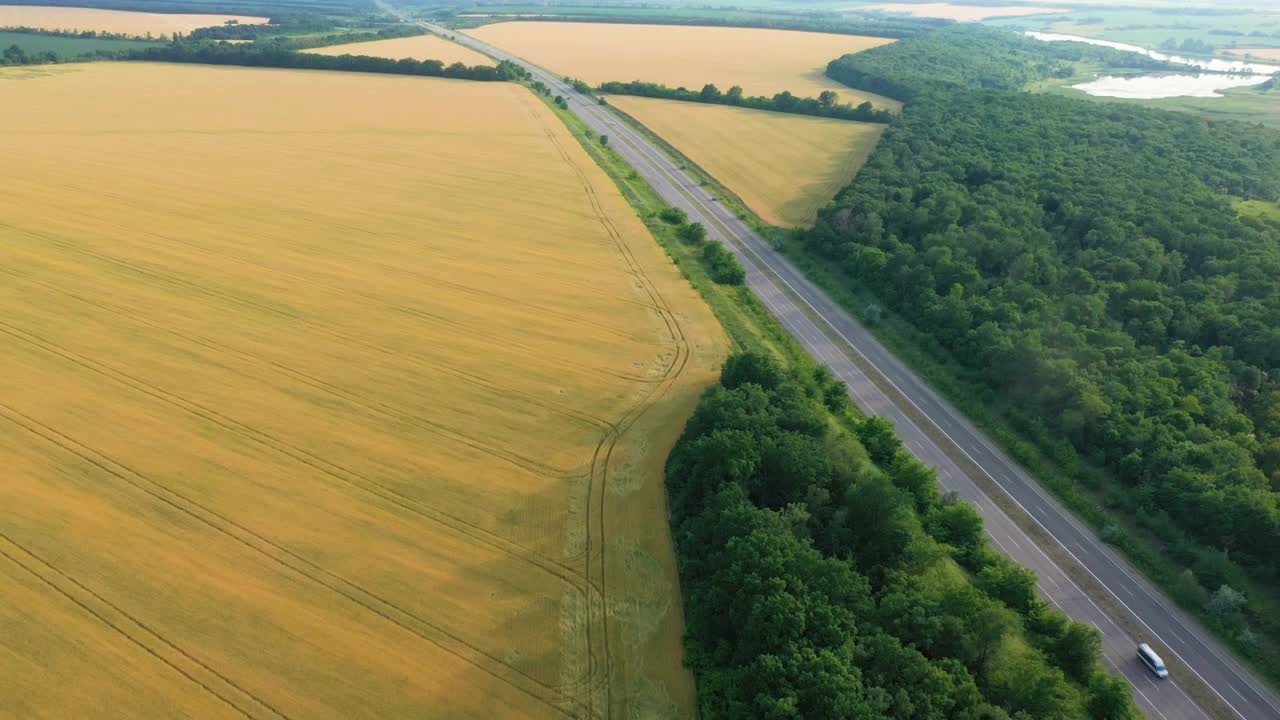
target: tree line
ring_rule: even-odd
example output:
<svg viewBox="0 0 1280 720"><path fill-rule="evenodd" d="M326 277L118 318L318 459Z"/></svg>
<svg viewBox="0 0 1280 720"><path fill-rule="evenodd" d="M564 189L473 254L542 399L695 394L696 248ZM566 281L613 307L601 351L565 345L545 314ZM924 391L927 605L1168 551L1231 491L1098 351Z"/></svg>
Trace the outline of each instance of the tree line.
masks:
<svg viewBox="0 0 1280 720"><path fill-rule="evenodd" d="M393 59L351 55L333 56L296 52L288 44L269 41L265 43L231 44L212 41L177 41L166 45L131 51L120 56L121 60L171 62L342 71L442 77L483 81L520 80L528 75L520 65L504 61L495 66L468 66L462 63L447 65L437 60Z"/></svg>
<svg viewBox="0 0 1280 720"><path fill-rule="evenodd" d="M847 388L823 369L785 371L765 355L746 353L729 358L718 384L705 393L668 461L666 478L686 616L686 661L695 674L702 718L915 719L1137 719L1127 682L1100 669L1101 634L1091 626L1074 623L1035 596L1035 575L986 547L981 519L970 505L939 493L934 472L904 450L890 422L873 417L859 422L849 420Z"/></svg>
<svg viewBox="0 0 1280 720"><path fill-rule="evenodd" d="M755 96L745 96L742 88L736 85L723 92L715 84L707 84L699 91L693 91L683 87L673 88L661 84L636 80L629 82L612 81L601 84L597 90L605 93L677 100L730 106L856 121L888 123L894 114L887 110L874 108L869 101L856 106L839 103L838 94L831 90L824 91L816 98L802 98L785 91L778 93L771 97Z"/></svg>
<svg viewBox="0 0 1280 720"><path fill-rule="evenodd" d="M303 33L314 33L335 30L338 26L337 20L329 16L306 13L285 13L272 15L266 24L247 24L234 23L196 29L187 34L188 38L198 40L246 40L251 41L273 36ZM342 23L346 24L348 20L344 18Z"/></svg>
<svg viewBox="0 0 1280 720"><path fill-rule="evenodd" d="M1280 618L1274 612L1280 557L1280 229L1239 217L1233 199L1280 200L1280 133L1266 128L1132 106L1016 91L1022 81L1051 72L1060 58L1055 43L1030 61L1019 59L1029 49L1018 36L977 29L950 29L833 62L830 76L866 90L898 92L908 102L862 170L803 236L803 246L914 325L934 359L953 369L974 401L983 403L1111 508L1151 532L1184 570L1171 590L1273 674L1280 670L1273 644L1280 640ZM1220 604L1249 584L1269 597ZM1123 540L1118 528L1108 528L1109 540Z"/></svg>

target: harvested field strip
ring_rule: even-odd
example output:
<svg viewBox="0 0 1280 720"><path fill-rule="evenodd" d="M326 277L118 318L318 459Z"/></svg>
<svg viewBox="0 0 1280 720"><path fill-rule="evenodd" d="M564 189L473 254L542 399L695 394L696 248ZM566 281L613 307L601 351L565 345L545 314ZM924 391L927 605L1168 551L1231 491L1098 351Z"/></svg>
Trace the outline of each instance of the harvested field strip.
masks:
<svg viewBox="0 0 1280 720"><path fill-rule="evenodd" d="M825 68L832 59L893 42L884 38L766 29L561 22L500 22L464 32L556 72L581 78L594 86L609 81L639 80L698 89L707 83L717 84L723 91L739 84L747 95L772 95L785 90L802 97L815 97L827 89L838 92L843 102L856 105L869 99L875 106L898 110L900 102L854 90L825 77Z"/></svg>
<svg viewBox="0 0 1280 720"><path fill-rule="evenodd" d="M715 322L600 172L544 107L518 86L391 77L186 66L73 64L5 89L20 111L0 147L29 183L0 199L0 372L0 454L15 481L0 487L1 532L0 574L24 578L0 591L0 614L63 623L0 638L0 672L22 674L21 698L0 697L57 717L85 715L93 694L59 695L57 668L82 668L85 688L137 684L130 716L165 703L196 716L305 717L625 717L636 693L657 690L688 709L693 689L676 656L656 669L630 659L680 634L678 614L642 636L616 629L641 601L615 595L616 566L638 551L673 578L669 547L613 528L653 528L666 448L724 353ZM11 637L49 647L35 673ZM102 626L74 645L62 634L89 621ZM125 658L112 671L84 671L108 656ZM668 619L678 600L646 597ZM165 97L165 118L140 98Z"/></svg>

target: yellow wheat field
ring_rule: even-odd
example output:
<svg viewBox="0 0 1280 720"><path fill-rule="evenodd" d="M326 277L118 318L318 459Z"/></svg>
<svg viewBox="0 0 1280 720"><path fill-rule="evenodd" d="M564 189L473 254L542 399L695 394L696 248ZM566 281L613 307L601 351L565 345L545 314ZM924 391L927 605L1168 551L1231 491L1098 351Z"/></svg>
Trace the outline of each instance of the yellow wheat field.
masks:
<svg viewBox="0 0 1280 720"><path fill-rule="evenodd" d="M220 25L229 20L234 20L242 24L258 24L268 22L268 18L236 15L154 13L71 7L0 5L0 27L29 27L50 30L81 31L87 30L132 35L170 36L176 33L186 33L199 28Z"/></svg>
<svg viewBox="0 0 1280 720"><path fill-rule="evenodd" d="M325 55L361 55L393 59L438 60L448 65L458 62L468 65L494 65L492 59L453 42L431 35L416 36L347 44L310 49L305 51Z"/></svg>
<svg viewBox="0 0 1280 720"><path fill-rule="evenodd" d="M885 125L794 115L725 106L627 96L610 96L607 101L649 128L741 198L743 202L765 221L778 226L811 226L822 206L852 179L878 142Z"/></svg>
<svg viewBox="0 0 1280 720"><path fill-rule="evenodd" d="M710 82L725 90L739 84L747 95L772 95L785 90L802 97L815 97L824 90L834 90L854 106L870 99L877 107L899 108L898 102L851 89L824 76L825 67L834 58L891 43L885 38L765 29L559 22L517 21L482 26L465 32L558 73L579 77L594 86L603 82L640 80L697 89Z"/></svg>
<svg viewBox="0 0 1280 720"><path fill-rule="evenodd" d="M659 473L666 453L725 349L717 324L610 183L533 94L516 85L377 75L175 65L101 63L0 73L6 115L0 150L14 182L0 200L0 709L21 718L614 718L688 714L693 690L679 658L681 622Z"/></svg>

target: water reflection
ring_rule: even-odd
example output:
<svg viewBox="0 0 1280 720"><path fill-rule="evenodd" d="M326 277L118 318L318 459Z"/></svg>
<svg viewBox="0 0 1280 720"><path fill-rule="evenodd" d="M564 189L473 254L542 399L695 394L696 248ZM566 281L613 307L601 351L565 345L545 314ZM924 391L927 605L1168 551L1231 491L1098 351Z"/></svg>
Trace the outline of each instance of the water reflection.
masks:
<svg viewBox="0 0 1280 720"><path fill-rule="evenodd" d="M1261 75L1234 75L1206 74L1198 75L1177 74L1173 75L1103 76L1091 82L1070 86L1094 96L1133 99L1154 99L1178 97L1194 97L1203 98L1224 97L1219 91L1229 88L1257 85L1267 81L1270 77Z"/></svg>

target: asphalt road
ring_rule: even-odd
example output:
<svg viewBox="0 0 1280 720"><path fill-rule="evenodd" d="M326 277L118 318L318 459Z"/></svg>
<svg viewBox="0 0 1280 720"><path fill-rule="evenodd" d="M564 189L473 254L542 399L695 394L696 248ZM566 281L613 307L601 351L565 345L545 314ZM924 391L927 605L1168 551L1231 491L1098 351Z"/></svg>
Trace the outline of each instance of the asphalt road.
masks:
<svg viewBox="0 0 1280 720"><path fill-rule="evenodd" d="M1209 718L1280 719L1280 697L1238 662L1195 621L1183 613L1031 479L1023 469L910 371L863 327L750 228L645 137L607 109L575 91L558 76L464 34L423 22L426 28L494 58L519 63L568 101L570 107L596 132L610 136L611 144L667 201L707 227L709 237L731 249L747 270L748 285L805 348L848 384L853 400L866 412L892 419L908 450L938 470L941 487L974 504L983 517L992 542L1008 556L1037 572L1041 594L1077 621L1092 623L1103 632L1105 659L1134 686L1136 704L1148 717L1169 720ZM1137 643L1149 642L1169 663L1172 677L1158 681L1136 660ZM1024 514L1041 530L1041 546L980 488L979 482L1012 500L1013 512ZM1216 698L1202 709L1183 688L1198 683ZM1092 579L1088 593L1071 577ZM1121 626L1138 630L1128 635Z"/></svg>

